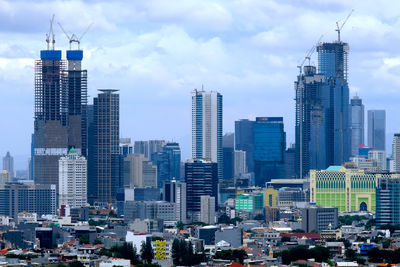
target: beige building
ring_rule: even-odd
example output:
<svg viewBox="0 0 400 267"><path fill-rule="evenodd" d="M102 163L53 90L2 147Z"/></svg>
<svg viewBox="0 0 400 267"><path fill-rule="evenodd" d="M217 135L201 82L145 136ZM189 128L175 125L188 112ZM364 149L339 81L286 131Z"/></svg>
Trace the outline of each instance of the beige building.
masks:
<svg viewBox="0 0 400 267"><path fill-rule="evenodd" d="M142 154L128 154L124 159L124 183L125 187L133 188L136 187L140 188L149 187L157 187L157 166L152 164L152 162Z"/></svg>

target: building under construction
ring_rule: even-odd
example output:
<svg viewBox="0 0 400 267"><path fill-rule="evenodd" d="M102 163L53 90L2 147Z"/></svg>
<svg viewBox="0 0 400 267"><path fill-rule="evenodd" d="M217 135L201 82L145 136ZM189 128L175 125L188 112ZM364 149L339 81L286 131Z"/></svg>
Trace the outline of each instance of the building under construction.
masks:
<svg viewBox="0 0 400 267"><path fill-rule="evenodd" d="M299 74L295 83L296 99L296 120L295 124L296 142L296 151L297 173L300 178L307 176L310 169L324 169L332 165L340 165L349 159L350 153L350 139L351 137L349 119L349 89L347 81L347 76L348 44L337 40L336 42L319 44L316 48L318 55L318 69L314 66L300 66L304 72Z"/></svg>
<svg viewBox="0 0 400 267"><path fill-rule="evenodd" d="M54 184L58 186L58 161L61 156L67 154L70 147L75 147L78 152L86 156L87 152L87 129L86 116L87 94L87 74L86 70L81 70L81 63L83 56L82 50L71 50L67 51L67 60L63 60L61 50L54 50L54 36L51 29L47 39L48 46L46 50L42 50L40 54L40 60L35 61L35 97L33 157L33 171L34 179L36 184ZM52 34L52 38L53 48L49 47L50 42L49 38Z"/></svg>

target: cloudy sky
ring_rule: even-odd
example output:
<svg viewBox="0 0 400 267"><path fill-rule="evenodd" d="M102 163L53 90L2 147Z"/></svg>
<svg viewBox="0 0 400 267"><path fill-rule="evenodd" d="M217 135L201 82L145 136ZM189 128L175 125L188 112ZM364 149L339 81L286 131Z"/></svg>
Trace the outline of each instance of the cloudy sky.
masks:
<svg viewBox="0 0 400 267"><path fill-rule="evenodd" d="M294 141L294 94L293 83L298 72L297 66L322 34L322 41L336 40L335 21L344 19L352 8L353 13L342 31L342 39L350 44L349 69L349 83L352 95L358 94L363 100L367 109L387 109L387 145L389 153L393 133L400 131L399 103L400 99L400 2L369 0L354 1L342 0L337 1L285 0L210 0L84 1L0 1L0 116L1 120L0 143L0 155L4 155L8 149L16 158L16 167L20 169L26 168L26 159L30 152L30 135L33 129L34 60L39 58L39 51L46 48L45 37L52 13L69 33L82 34L90 23L94 23L82 41L81 47L84 51L84 67L88 70L90 103L98 88L119 88L121 96L121 137L130 137L134 140L165 139L180 142L184 159L190 156L191 104L191 91L202 86L207 90L217 90L224 95L224 132L233 132L235 120L245 118L253 119L257 116L284 116L288 145ZM56 48L64 50L68 49L68 41L56 24ZM312 62L316 63L315 54Z"/></svg>

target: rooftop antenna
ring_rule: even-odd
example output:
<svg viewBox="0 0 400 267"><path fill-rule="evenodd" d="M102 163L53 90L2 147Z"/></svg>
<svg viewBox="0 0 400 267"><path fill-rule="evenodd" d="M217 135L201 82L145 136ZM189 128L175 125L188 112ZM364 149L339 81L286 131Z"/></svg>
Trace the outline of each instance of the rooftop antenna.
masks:
<svg viewBox="0 0 400 267"><path fill-rule="evenodd" d="M70 51L72 48L72 43L76 42L78 46L78 50L80 50L80 42L81 40L91 27L94 24L92 23L90 24L82 34L79 38L76 34L69 35L58 21L58 24L61 29L64 33L69 41L69 45Z"/></svg>
<svg viewBox="0 0 400 267"><path fill-rule="evenodd" d="M55 48L55 36L53 30L53 24L55 15L53 13L52 19L50 21L50 26L49 31L50 32L46 33L46 36L47 50L50 50L50 41L52 44L52 50L56 49ZM52 40L49 39L52 38Z"/></svg>
<svg viewBox="0 0 400 267"><path fill-rule="evenodd" d="M354 9L352 9L350 13L348 15L340 27L339 25L339 21L336 22L337 29L335 31L339 32L338 33L338 42L340 42L340 33L343 27L347 21L354 11Z"/></svg>

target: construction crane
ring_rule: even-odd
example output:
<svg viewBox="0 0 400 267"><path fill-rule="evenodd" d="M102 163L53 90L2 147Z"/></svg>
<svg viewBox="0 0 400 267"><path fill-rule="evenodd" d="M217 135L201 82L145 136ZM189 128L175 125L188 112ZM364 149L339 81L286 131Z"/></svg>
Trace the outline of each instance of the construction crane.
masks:
<svg viewBox="0 0 400 267"><path fill-rule="evenodd" d="M81 40L91 27L93 24L92 22L81 35L80 37L79 37L73 33L72 35L69 35L64 29L60 23L58 21L58 24L61 29L64 33L69 41L69 47L71 51L72 43L76 42L78 46L78 50L80 50L80 42Z"/></svg>
<svg viewBox="0 0 400 267"><path fill-rule="evenodd" d="M53 30L53 24L55 15L53 13L52 19L50 21L50 26L49 33L46 33L46 40L47 46L47 50L50 50L50 41L52 44L52 50L56 49L55 48L55 36ZM49 39L51 38L52 40Z"/></svg>
<svg viewBox="0 0 400 267"><path fill-rule="evenodd" d="M340 42L340 33L343 27L347 21L354 11L354 9L352 9L350 13L348 15L340 27L339 25L339 21L336 22L337 29L335 31L339 32L338 33L338 42Z"/></svg>
<svg viewBox="0 0 400 267"><path fill-rule="evenodd" d="M306 61L307 59L308 61L308 65L310 65L310 62L312 54L314 53L316 48L319 44L321 40L323 37L323 35L321 35L316 44L309 50L301 64L296 67L299 68L300 75L302 72L302 68Z"/></svg>

